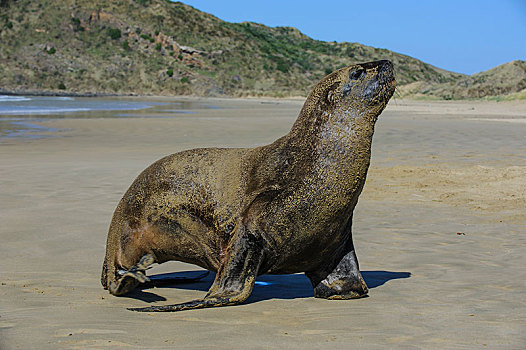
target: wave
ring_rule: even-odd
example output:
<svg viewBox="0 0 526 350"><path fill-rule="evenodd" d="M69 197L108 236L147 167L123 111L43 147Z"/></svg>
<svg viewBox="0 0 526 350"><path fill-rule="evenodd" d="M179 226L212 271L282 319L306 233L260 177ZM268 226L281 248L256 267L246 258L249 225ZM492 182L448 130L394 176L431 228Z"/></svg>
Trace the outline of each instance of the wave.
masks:
<svg viewBox="0 0 526 350"><path fill-rule="evenodd" d="M28 101L32 100L31 98L23 96L14 96L4 95L0 95L0 102L13 102Z"/></svg>
<svg viewBox="0 0 526 350"><path fill-rule="evenodd" d="M71 97L49 97L37 96L33 98L29 98L22 96L14 96L0 95L0 115L46 115L75 113L101 111L134 110L146 109L164 103L154 102L130 101L112 100L90 99L78 99Z"/></svg>
<svg viewBox="0 0 526 350"><path fill-rule="evenodd" d="M8 108L2 108L0 105L0 115L4 114L7 115L20 115L43 114L65 113L78 112L84 112L94 110L89 108L36 108L25 107L24 109L16 108L18 109Z"/></svg>
<svg viewBox="0 0 526 350"><path fill-rule="evenodd" d="M51 100L68 101L72 101L76 100L72 97L62 96L58 96L60 97L52 97L48 98Z"/></svg>

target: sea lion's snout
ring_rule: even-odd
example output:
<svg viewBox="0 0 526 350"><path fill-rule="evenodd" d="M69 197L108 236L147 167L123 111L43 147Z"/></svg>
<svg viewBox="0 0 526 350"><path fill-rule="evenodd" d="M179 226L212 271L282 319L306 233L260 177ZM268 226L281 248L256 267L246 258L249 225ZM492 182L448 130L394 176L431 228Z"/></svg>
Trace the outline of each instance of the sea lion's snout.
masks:
<svg viewBox="0 0 526 350"><path fill-rule="evenodd" d="M394 76L394 69L393 65L390 61L386 60L381 60L383 61L377 61L378 64L377 67L378 74L377 72L376 80L382 85L389 84L393 84L393 86L395 81Z"/></svg>
<svg viewBox="0 0 526 350"><path fill-rule="evenodd" d="M378 60L380 61L375 61L364 63L358 65L364 69L368 70L376 68L380 70L383 69L393 69L393 67L392 63L388 60Z"/></svg>
<svg viewBox="0 0 526 350"><path fill-rule="evenodd" d="M379 78L384 77L390 79L394 78L394 68L392 63L388 60L381 60L372 62L362 63L357 65L358 69L362 69L368 73L372 72L374 74ZM353 72L350 73L353 74Z"/></svg>
<svg viewBox="0 0 526 350"><path fill-rule="evenodd" d="M394 92L395 86L395 81L393 64L387 60L381 60L358 65L359 69L363 69L366 73L366 77L364 79L364 86L360 97L369 104L376 104L379 102L387 102Z"/></svg>

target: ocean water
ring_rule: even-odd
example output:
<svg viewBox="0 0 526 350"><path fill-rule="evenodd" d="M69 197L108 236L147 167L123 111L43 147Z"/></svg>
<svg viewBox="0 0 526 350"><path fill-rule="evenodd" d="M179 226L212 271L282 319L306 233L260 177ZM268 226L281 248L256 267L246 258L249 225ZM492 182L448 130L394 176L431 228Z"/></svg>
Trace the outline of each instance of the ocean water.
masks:
<svg viewBox="0 0 526 350"><path fill-rule="evenodd" d="M171 117L175 115L192 113L196 109L207 109L219 107L194 101L155 101L150 98L88 97L61 97L27 96L16 96L0 95L0 138L31 138L54 137L59 135L60 130L45 127L35 124L36 121L53 118L122 118Z"/></svg>
<svg viewBox="0 0 526 350"><path fill-rule="evenodd" d="M0 115L44 115L63 114L81 112L99 111L104 110L108 111L117 110L138 110L152 107L152 103L148 103L137 101L114 100L108 99L63 97L38 97L12 96L0 95Z"/></svg>

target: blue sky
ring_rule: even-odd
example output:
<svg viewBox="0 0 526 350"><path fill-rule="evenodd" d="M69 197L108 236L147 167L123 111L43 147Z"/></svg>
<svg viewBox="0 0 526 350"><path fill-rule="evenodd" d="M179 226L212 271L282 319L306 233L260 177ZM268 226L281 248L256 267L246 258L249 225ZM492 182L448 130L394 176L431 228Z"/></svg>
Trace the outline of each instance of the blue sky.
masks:
<svg viewBox="0 0 526 350"><path fill-rule="evenodd" d="M230 22L252 21L271 26L293 26L312 38L327 41L338 41L357 42L367 45L387 49L414 57L441 68L467 74L471 74L491 68L503 63L519 59L526 60L526 0L455 0L419 0L385 0L365 1L341 0L325 1L303 0L268 0L262 1L220 0L182 0L182 2Z"/></svg>

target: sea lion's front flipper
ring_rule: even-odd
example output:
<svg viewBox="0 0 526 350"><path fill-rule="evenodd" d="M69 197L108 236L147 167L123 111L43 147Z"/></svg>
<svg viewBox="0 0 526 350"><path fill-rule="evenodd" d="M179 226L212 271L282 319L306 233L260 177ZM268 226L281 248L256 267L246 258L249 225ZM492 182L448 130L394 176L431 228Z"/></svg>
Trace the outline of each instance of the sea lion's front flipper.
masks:
<svg viewBox="0 0 526 350"><path fill-rule="evenodd" d="M118 282L111 282L108 287L110 291L114 295L119 296L127 293L131 291L135 288L142 283L146 283L150 281L148 277L146 276L145 271L148 270L155 261L154 257L150 253L141 258L139 262L128 270L120 270L118 272L121 276Z"/></svg>
<svg viewBox="0 0 526 350"><path fill-rule="evenodd" d="M260 236L242 228L237 233L232 240L227 250L227 254L208 293L204 298L184 303L171 305L146 307L142 308L129 308L129 310L143 312L169 312L203 308L223 306L240 304L248 298L252 291L264 254L263 240Z"/></svg>
<svg viewBox="0 0 526 350"><path fill-rule="evenodd" d="M314 296L318 298L333 299L351 299L360 298L366 296L368 292L367 286L359 270L358 260L353 249L342 258L334 269L328 273L321 271L311 272L306 274L312 282L314 289Z"/></svg>

